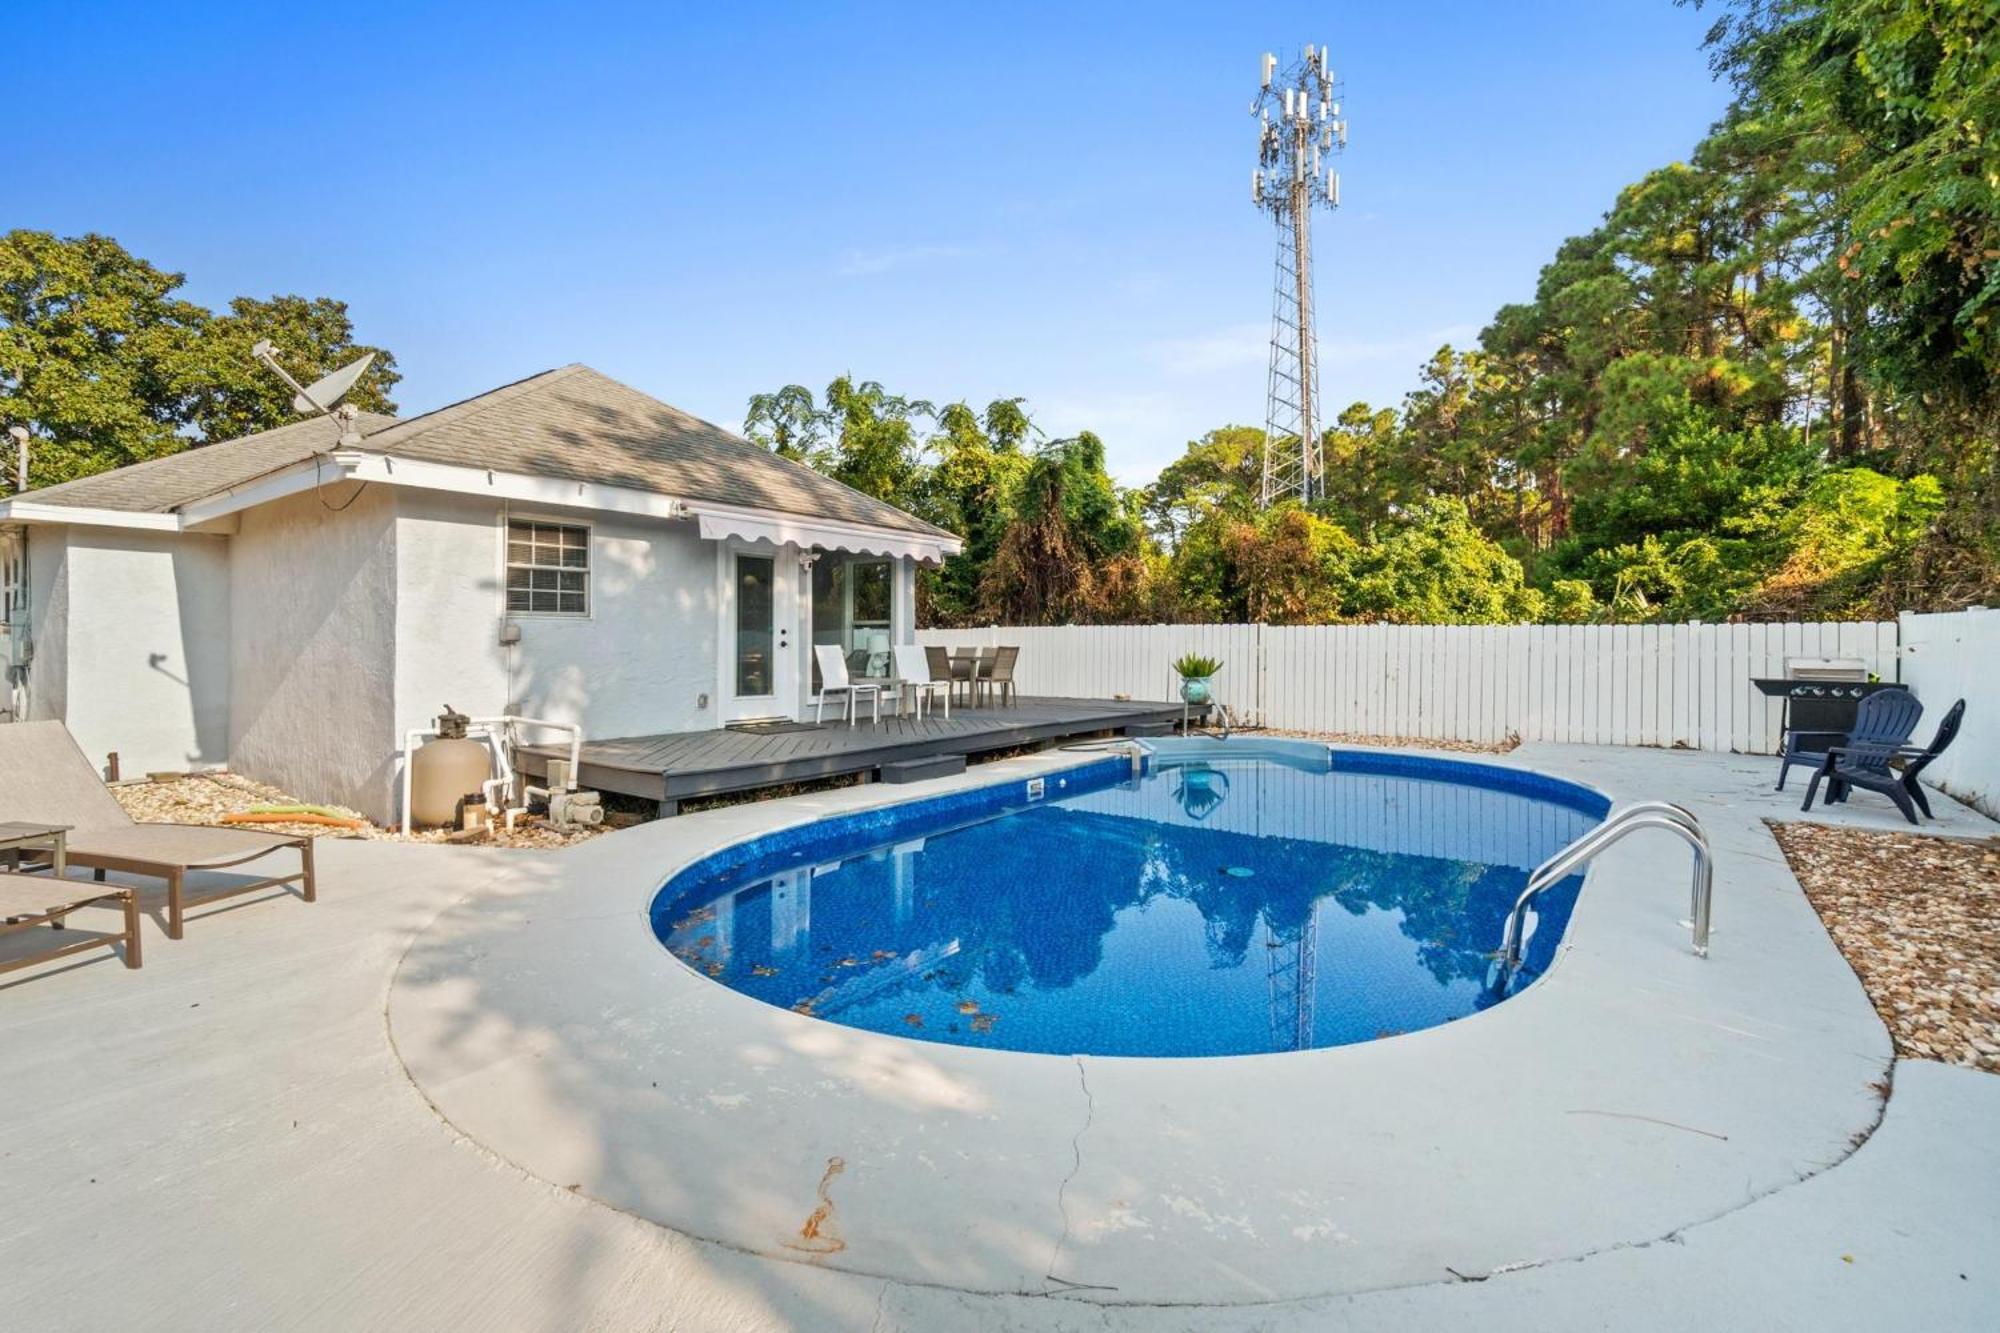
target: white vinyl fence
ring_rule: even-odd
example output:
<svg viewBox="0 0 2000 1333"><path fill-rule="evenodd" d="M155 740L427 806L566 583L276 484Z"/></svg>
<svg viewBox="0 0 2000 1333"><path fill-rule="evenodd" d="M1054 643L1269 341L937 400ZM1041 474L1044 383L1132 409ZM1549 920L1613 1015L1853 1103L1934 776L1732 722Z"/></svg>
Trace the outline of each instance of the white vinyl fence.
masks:
<svg viewBox="0 0 2000 1333"><path fill-rule="evenodd" d="M1904 653L1903 678L1926 708L1918 742L1927 742L1932 729L1955 699L1968 701L1963 727L1952 747L1925 771L1924 780L1996 817L2000 817L2000 611L1985 609L1941 614L1904 614L1899 622Z"/></svg>
<svg viewBox="0 0 2000 1333"><path fill-rule="evenodd" d="M1195 651L1223 660L1215 695L1242 719L1273 728L1419 739L1500 742L1512 735L1528 741L1661 746L1771 754L1779 744L1782 704L1757 692L1751 678L1783 676L1787 658L1857 658L1884 680L1900 680L1896 622L1802 624L1591 626L1321 626L1201 625L940 629L919 631L919 642L955 647L1020 644L1016 680L1021 693L1048 696L1170 700L1177 697L1171 661ZM1986 662L2000 662L2000 634L1987 621ZM1989 682L1986 707L1971 706L1990 719L2000 704ZM1953 696L1922 695L1939 716ZM1907 623L1952 617L1905 617Z"/></svg>

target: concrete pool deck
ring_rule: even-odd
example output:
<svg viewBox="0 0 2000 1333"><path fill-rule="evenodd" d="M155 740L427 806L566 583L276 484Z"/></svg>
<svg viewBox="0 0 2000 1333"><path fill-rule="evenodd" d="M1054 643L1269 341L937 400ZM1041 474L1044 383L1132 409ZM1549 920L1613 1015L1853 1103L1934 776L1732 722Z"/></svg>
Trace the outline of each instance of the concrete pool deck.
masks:
<svg viewBox="0 0 2000 1333"><path fill-rule="evenodd" d="M672 861L769 826L911 794L866 788L694 816L545 855L353 842L322 845L323 902L254 901L200 918L132 975L110 960L0 989L0 1185L15 1204L0 1223L0 1299L44 1327L200 1323L210 1327L426 1325L763 1327L1179 1326L1194 1314L1151 1302L1236 1303L1200 1318L1221 1327L1342 1319L1398 1327L1477 1317L1504 1328L1617 1309L1616 1325L1758 1322L1977 1325L1994 1312L2000 1164L1992 1136L2000 1079L1934 1066L1902 1066L1884 1127L1849 1158L1850 1140L1873 1127L1888 1040L1757 819L1797 808L1761 798L1768 761L1532 746L1507 760L1633 795L1684 798L1709 820L1720 862L1714 958L1686 954L1684 853L1641 838L1613 854L1580 903L1570 957L1530 992L1472 1020L1362 1047L1219 1063L1230 1076L1195 1088L1146 1062L1006 1056L876 1037L769 1009L689 973L670 995L633 991L621 959L650 957L649 977L681 973L643 928L644 902ZM1372 1107L1392 1097L1410 1112L1357 1144ZM1042 755L969 774L979 782L1065 763ZM1995 830L1960 807L1946 821L1970 836ZM1875 823L1860 797L1830 822ZM1484 1051L1425 1045L1463 1031Z"/></svg>

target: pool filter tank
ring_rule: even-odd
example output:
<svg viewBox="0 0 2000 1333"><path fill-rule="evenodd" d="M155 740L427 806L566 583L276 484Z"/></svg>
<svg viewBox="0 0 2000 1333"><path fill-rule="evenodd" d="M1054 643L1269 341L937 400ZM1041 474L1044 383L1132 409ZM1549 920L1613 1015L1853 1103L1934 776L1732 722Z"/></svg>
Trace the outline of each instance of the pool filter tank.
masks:
<svg viewBox="0 0 2000 1333"><path fill-rule="evenodd" d="M469 796L483 800L482 785L491 775L489 745L466 736L470 718L447 705L436 721L437 735L418 748L411 759L411 793L410 816L413 826L432 827L456 824L460 802Z"/></svg>

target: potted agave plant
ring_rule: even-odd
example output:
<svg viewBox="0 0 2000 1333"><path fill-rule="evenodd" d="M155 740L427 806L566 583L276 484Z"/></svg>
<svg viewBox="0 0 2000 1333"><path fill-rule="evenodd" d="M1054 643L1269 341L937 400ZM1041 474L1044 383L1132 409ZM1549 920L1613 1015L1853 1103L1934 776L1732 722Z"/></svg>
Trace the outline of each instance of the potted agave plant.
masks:
<svg viewBox="0 0 2000 1333"><path fill-rule="evenodd" d="M1212 698L1210 679L1222 669L1222 662L1212 657L1189 653L1172 662L1172 668L1181 678L1180 694L1183 700L1192 705L1207 704Z"/></svg>

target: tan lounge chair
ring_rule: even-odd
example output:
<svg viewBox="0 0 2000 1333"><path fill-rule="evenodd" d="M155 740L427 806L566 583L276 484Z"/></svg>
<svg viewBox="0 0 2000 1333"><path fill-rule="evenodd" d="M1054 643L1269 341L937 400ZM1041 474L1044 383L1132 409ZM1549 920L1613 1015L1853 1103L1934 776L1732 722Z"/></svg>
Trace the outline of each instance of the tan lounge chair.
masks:
<svg viewBox="0 0 2000 1333"><path fill-rule="evenodd" d="M11 872L0 872L0 937L49 925L52 945L13 959L0 959L0 974L93 948L110 946L120 952L127 967L137 969L142 965L137 896L133 889L93 887ZM65 919L71 912L100 901L117 902L123 907L123 928L119 933L66 940L63 934Z"/></svg>
<svg viewBox="0 0 2000 1333"><path fill-rule="evenodd" d="M99 872L112 871L165 879L168 898L167 935L182 938L185 908L184 881L189 871L224 870L288 848L298 852L301 870L203 893L194 903L198 904L298 882L305 902L316 900L311 838L212 826L134 822L125 812L60 722L25 722L0 725L0 819L71 825L67 838L69 863Z"/></svg>

